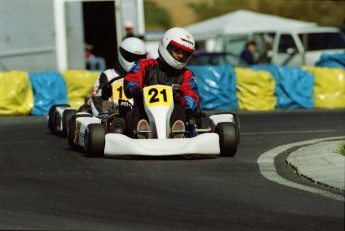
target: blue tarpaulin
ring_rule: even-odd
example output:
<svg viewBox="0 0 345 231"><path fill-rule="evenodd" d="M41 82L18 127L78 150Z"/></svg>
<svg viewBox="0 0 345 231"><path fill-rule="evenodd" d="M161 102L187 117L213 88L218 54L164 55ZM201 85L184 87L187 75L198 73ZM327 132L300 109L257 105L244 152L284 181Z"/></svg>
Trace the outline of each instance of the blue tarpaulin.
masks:
<svg viewBox="0 0 345 231"><path fill-rule="evenodd" d="M323 67L340 68L344 69L345 71L345 51L344 53L326 54L327 53L323 54L322 55L319 61L315 63L315 66Z"/></svg>
<svg viewBox="0 0 345 231"><path fill-rule="evenodd" d="M276 81L275 94L277 98L277 103L276 107L279 109L310 108L314 108L314 96L313 92L314 82L314 76L310 72L303 70L298 67L294 67L271 65L254 65L249 67L255 70L265 70L271 73L275 80Z"/></svg>
<svg viewBox="0 0 345 231"><path fill-rule="evenodd" d="M188 66L187 68L193 72L196 77L197 82L199 90L200 100L200 105L202 109L211 110L233 110L238 109L238 100L236 94L236 76L234 70L232 66L227 64L222 65L218 65L214 66L209 65L197 66Z"/></svg>
<svg viewBox="0 0 345 231"><path fill-rule="evenodd" d="M34 115L47 115L49 110L52 105L57 104L67 104L68 100L67 95L67 89L65 81L61 73L57 71L51 72L29 73L30 81L33 89L34 97L34 107L31 114Z"/></svg>

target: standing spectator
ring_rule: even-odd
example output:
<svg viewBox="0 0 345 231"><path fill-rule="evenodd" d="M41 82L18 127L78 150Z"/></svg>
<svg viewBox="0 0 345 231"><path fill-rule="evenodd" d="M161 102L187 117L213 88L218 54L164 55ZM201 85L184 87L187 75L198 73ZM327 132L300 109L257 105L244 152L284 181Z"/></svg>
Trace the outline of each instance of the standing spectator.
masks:
<svg viewBox="0 0 345 231"><path fill-rule="evenodd" d="M134 35L133 28L133 23L129 21L127 21L126 23L125 21L124 28L126 33L124 37L124 39L131 37L137 37Z"/></svg>
<svg viewBox="0 0 345 231"><path fill-rule="evenodd" d="M243 62L244 60L245 64L250 65L255 64L254 57L254 53L256 49L256 43L254 41L251 41L247 42L243 51L242 51L240 56Z"/></svg>
<svg viewBox="0 0 345 231"><path fill-rule="evenodd" d="M106 66L105 59L102 57L95 56L92 51L93 47L92 45L86 43L84 44L85 48L85 53L84 53L86 65L87 69L94 70L105 70Z"/></svg>

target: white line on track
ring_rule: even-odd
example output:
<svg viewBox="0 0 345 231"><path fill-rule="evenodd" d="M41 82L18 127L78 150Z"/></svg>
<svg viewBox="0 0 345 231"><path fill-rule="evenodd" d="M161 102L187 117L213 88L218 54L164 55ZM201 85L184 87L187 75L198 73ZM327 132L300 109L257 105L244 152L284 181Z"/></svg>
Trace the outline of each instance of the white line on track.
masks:
<svg viewBox="0 0 345 231"><path fill-rule="evenodd" d="M10 144L17 143L15 144L22 143L40 143L42 144L46 142L46 140L27 140L25 141L0 141L0 144Z"/></svg>
<svg viewBox="0 0 345 231"><path fill-rule="evenodd" d="M332 132L336 130L303 130L305 131L301 130L303 131L284 131L268 132L244 132L240 134L243 135L257 135L274 134L290 134L307 133L317 133Z"/></svg>
<svg viewBox="0 0 345 231"><path fill-rule="evenodd" d="M332 139L343 138L341 137L331 137L333 138L316 139L305 141L279 146L271 150L264 153L259 157L257 161L261 174L267 179L280 184L302 190L321 195L330 198L344 202L345 200L343 196L332 193L325 190L319 189L312 187L299 184L288 180L280 176L277 171L274 164L274 160L276 156L285 151L294 147L313 144L321 141L334 140Z"/></svg>

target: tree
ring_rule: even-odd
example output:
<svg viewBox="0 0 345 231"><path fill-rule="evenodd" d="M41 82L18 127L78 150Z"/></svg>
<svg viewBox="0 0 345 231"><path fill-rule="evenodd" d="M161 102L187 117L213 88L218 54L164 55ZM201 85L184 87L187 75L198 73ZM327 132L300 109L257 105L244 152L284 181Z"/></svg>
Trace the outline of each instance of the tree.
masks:
<svg viewBox="0 0 345 231"><path fill-rule="evenodd" d="M191 2L187 5L192 9L197 16L199 22L200 21L225 14L239 9L243 9L258 12L294 19L312 22L315 22L321 25L342 25L345 21L344 13L345 9L345 1L340 1L320 0L316 1L312 0L289 0L291 1L283 0L233 0L203 0L199 2Z"/></svg>
<svg viewBox="0 0 345 231"><path fill-rule="evenodd" d="M159 31L166 30L172 27L172 22L170 14L168 10L157 5L156 2L152 1L145 1L144 12L145 16L145 20L146 30L151 31Z"/></svg>

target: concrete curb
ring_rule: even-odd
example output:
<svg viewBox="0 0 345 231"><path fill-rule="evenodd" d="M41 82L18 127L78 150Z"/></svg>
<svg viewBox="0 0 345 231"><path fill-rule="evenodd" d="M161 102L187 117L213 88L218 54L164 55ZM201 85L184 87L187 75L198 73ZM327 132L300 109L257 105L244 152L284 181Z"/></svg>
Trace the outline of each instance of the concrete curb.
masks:
<svg viewBox="0 0 345 231"><path fill-rule="evenodd" d="M318 184L324 185L331 188L338 189L344 191L345 189L345 157L335 152L343 142L345 137L334 137L334 140L329 140L332 138L322 139L317 142L302 147L291 153L288 157L286 161L293 168L302 176Z"/></svg>

